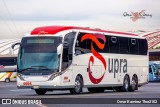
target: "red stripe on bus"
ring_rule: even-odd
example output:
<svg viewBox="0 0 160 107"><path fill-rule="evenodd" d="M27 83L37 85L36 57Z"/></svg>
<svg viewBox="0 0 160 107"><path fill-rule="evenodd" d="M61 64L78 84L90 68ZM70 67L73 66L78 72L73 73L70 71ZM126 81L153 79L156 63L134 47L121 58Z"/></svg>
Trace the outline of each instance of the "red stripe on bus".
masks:
<svg viewBox="0 0 160 107"><path fill-rule="evenodd" d="M110 31L98 29L93 29L81 27L67 26L46 26L44 27L38 27L34 29L31 33L31 35L36 35L40 34L38 35L45 34L55 34L62 31L74 29L81 30L95 31L103 33L107 33L120 34L134 36L139 36L136 34L122 32Z"/></svg>

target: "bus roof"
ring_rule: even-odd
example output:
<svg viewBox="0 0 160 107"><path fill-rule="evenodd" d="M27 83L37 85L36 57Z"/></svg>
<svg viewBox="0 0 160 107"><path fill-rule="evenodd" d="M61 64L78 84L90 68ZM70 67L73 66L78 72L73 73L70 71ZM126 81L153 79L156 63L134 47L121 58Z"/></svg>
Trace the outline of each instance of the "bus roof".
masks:
<svg viewBox="0 0 160 107"><path fill-rule="evenodd" d="M108 33L119 34L133 36L139 36L136 34L121 32L111 31L98 29L94 29L86 27L82 27L68 26L45 26L43 27L38 27L34 29L31 33L31 35L46 34L55 34L62 31L74 29L81 30L95 31L104 33Z"/></svg>

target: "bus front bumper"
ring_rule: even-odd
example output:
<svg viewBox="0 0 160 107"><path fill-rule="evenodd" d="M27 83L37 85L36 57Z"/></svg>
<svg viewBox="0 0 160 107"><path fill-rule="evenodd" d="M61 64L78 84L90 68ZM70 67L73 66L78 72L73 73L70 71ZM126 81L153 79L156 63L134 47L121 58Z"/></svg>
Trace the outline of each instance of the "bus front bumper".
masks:
<svg viewBox="0 0 160 107"><path fill-rule="evenodd" d="M27 89L25 88L34 89L49 89L56 90L67 89L74 88L74 86L42 86L34 85L36 86L32 85L34 86L17 86L17 88L22 89Z"/></svg>
<svg viewBox="0 0 160 107"><path fill-rule="evenodd" d="M19 79L21 78L17 78L17 88L22 89L26 88L35 89L54 89L52 90L57 89L67 89L75 87L73 86L68 85L64 86L61 86L60 83L60 77L57 77L52 80L50 81L23 81Z"/></svg>

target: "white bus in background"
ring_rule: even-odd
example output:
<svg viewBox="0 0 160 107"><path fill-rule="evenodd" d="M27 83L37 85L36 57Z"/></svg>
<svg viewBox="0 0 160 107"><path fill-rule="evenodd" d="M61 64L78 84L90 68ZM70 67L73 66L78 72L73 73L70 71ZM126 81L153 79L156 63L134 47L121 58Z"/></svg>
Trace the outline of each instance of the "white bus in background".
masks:
<svg viewBox="0 0 160 107"><path fill-rule="evenodd" d="M17 70L18 74L17 79L17 88L30 88L35 90L38 95L44 95L47 91L60 90L69 90L73 94L77 94L82 92L83 88L87 88L89 92L102 92L106 89L113 89L117 91L122 91L126 92L130 91L134 91L138 89L138 86L148 83L148 48L146 39L134 34L119 32L109 31L97 29L93 29L80 27L64 26L48 26L44 27L40 27L36 28L30 33L24 36L21 41L20 46L18 57Z"/></svg>
<svg viewBox="0 0 160 107"><path fill-rule="evenodd" d="M16 70L17 72L16 67L17 69L16 63L17 65L17 56L10 56L6 55L4 56L0 56L0 82L6 82L7 83L12 81L16 81L17 74Z"/></svg>

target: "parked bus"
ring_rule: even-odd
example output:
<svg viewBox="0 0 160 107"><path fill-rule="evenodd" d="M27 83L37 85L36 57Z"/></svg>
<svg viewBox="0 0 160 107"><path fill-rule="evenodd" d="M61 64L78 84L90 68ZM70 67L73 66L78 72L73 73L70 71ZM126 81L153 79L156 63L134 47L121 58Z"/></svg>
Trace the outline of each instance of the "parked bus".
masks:
<svg viewBox="0 0 160 107"><path fill-rule="evenodd" d="M148 83L148 48L146 39L135 34L95 29L79 27L65 26L48 26L44 27L40 27L36 28L28 34L25 35L21 40L19 52L18 56L17 69L18 74L17 79L17 88L30 88L35 90L38 95L44 95L47 91L60 90L70 90L70 93L75 94L81 93L83 90L83 88L88 88L88 92L102 92L106 89L113 89L117 91L122 91L126 92L130 91L134 91L138 89L138 86Z"/></svg>
<svg viewBox="0 0 160 107"><path fill-rule="evenodd" d="M160 75L159 68L158 64L150 62L149 65L149 81L151 82L156 81L160 81Z"/></svg>
<svg viewBox="0 0 160 107"><path fill-rule="evenodd" d="M0 56L0 81L7 82L7 83L11 81L16 81L17 72L16 71L17 66L16 65L17 61L17 57L15 56Z"/></svg>

